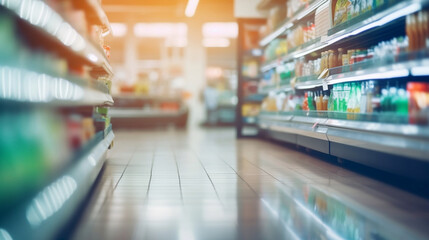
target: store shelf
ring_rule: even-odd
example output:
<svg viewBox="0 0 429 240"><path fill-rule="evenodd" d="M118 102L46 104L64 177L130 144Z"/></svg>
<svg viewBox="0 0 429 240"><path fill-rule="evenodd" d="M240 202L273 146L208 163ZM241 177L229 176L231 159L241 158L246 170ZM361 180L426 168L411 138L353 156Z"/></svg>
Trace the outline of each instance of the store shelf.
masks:
<svg viewBox="0 0 429 240"><path fill-rule="evenodd" d="M362 63L346 66L348 67L357 68L357 70L353 71L336 74L330 76L325 79L318 79L295 83L294 86L290 85L284 85L279 87L267 89L258 93L263 94L267 94L273 91L277 92L282 91L290 91L294 88L299 90L312 89L318 87L322 87L325 82L328 85L332 85L340 83L360 81L383 79L389 79L413 77L429 76L429 71L427 67L429 64L429 58L418 60L399 62L377 67L373 67L376 63L368 63L362 62L366 65L372 68L362 69L358 66L364 65ZM330 69L330 72L335 72L338 70L334 68L335 69ZM422 51L421 53L427 54L427 51Z"/></svg>
<svg viewBox="0 0 429 240"><path fill-rule="evenodd" d="M58 233L75 214L77 209L85 198L98 175L105 161L105 154L115 135L111 131L105 138L100 140L92 149L75 161L63 174L49 184L31 199L17 207L7 216L3 215L0 219L0 238L5 239L33 239L37 240L48 239L55 239Z"/></svg>
<svg viewBox="0 0 429 240"><path fill-rule="evenodd" d="M12 67L0 66L0 99L4 100L28 103L33 103L44 104L63 107L72 106L89 106L112 105L113 101L112 97L107 93L107 89L96 88L96 86L90 86L88 81L70 76L64 78L50 75L45 73L41 73L20 68Z"/></svg>
<svg viewBox="0 0 429 240"><path fill-rule="evenodd" d="M259 118L259 124L260 128L273 131L289 133L317 139L322 139L327 141L380 152L427 161L429 161L429 127L416 125L384 123L380 122L370 122L324 118L310 117L291 115L284 116L279 114L271 114L263 113Z"/></svg>
<svg viewBox="0 0 429 240"><path fill-rule="evenodd" d="M252 48L254 49L250 49L243 52L243 55L247 57L260 57L264 54L263 53L262 49L256 48Z"/></svg>
<svg viewBox="0 0 429 240"><path fill-rule="evenodd" d="M260 46L263 47L267 45L272 41L281 35L287 30L293 27L298 21L312 13L319 7L328 1L326 0L321 0L323 1L316 0L315 1L306 8L305 8L298 12L295 16L288 20L287 20L279 27L271 33L262 39L259 43Z"/></svg>
<svg viewBox="0 0 429 240"><path fill-rule="evenodd" d="M84 60L89 64L104 70L107 75L112 75L112 69L101 47L98 47L88 39L74 29L71 24L64 20L61 15L56 12L43 1L35 0L31 0L27 1L17 1L19 2L4 1L0 2L0 5L15 13L16 17L22 19L35 30L35 34L41 34L45 37L48 37L57 42L62 46L65 51Z"/></svg>
<svg viewBox="0 0 429 240"><path fill-rule="evenodd" d="M145 101L149 101L149 100L162 102L165 101L165 102L170 101L177 102L181 102L184 100L179 96L170 96L150 95L142 95L131 93L120 93L122 94L115 95L113 96L114 100L115 98L122 99L128 99L132 100L132 99Z"/></svg>
<svg viewBox="0 0 429 240"><path fill-rule="evenodd" d="M346 39L363 33L366 31L379 27L408 15L419 11L425 6L429 4L429 0L409 0L399 2L392 6L364 20L331 35L323 37L319 41L309 45L304 44L302 48L302 46L282 57L280 57L276 60L266 64L261 67L261 71L264 72L276 67L280 64L312 53L328 47L341 41Z"/></svg>
<svg viewBox="0 0 429 240"><path fill-rule="evenodd" d="M244 76L243 75L242 80L246 82L253 81L260 81L261 78L259 77L250 77Z"/></svg>
<svg viewBox="0 0 429 240"><path fill-rule="evenodd" d="M111 118L116 118L114 119L122 118L120 119L146 118L170 118L179 117L183 115L183 114L187 112L187 108L184 107L177 111L171 111L152 109L144 110L146 109L122 109L112 108L109 110L109 114Z"/></svg>
<svg viewBox="0 0 429 240"><path fill-rule="evenodd" d="M248 96L244 99L244 103L258 103L262 102L266 95L267 94L263 94L258 93L254 94Z"/></svg>

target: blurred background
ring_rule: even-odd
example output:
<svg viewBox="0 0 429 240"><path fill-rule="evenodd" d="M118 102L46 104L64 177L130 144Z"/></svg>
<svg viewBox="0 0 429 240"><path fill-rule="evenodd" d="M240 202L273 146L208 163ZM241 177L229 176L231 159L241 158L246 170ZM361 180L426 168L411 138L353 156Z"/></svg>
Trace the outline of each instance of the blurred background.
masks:
<svg viewBox="0 0 429 240"><path fill-rule="evenodd" d="M428 239L429 200L429 0L0 0L0 240L33 239L390 239Z"/></svg>
<svg viewBox="0 0 429 240"><path fill-rule="evenodd" d="M112 94L116 102L122 109L131 108L134 103L143 106L145 113L134 111L135 116L144 117L146 113L151 116L153 121L139 121L143 124L177 123L178 126L186 126L188 119L191 125L209 125L226 124L233 125L235 116L237 80L236 67L238 26L233 15L233 1L203 1L198 6L198 11L186 11L187 1L178 0L174 1L104 1L103 5L112 27L112 33L106 40L113 50L111 54L111 63L115 71L115 80L112 87ZM118 115L118 123L115 127L127 125L127 120L119 117L124 111L115 107L111 112L114 122Z"/></svg>

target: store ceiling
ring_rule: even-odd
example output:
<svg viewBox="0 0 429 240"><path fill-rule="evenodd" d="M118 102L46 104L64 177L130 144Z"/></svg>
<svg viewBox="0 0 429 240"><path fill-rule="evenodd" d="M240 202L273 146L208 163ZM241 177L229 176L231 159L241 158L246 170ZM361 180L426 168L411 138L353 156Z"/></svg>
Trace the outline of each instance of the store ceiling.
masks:
<svg viewBox="0 0 429 240"><path fill-rule="evenodd" d="M195 15L191 18L187 18L184 13L186 8L187 0L103 0L102 2L104 10L105 10L111 22L124 22L128 21L135 22L172 22L195 21L201 22L226 21L235 21L233 14L233 4L234 0L200 0Z"/></svg>

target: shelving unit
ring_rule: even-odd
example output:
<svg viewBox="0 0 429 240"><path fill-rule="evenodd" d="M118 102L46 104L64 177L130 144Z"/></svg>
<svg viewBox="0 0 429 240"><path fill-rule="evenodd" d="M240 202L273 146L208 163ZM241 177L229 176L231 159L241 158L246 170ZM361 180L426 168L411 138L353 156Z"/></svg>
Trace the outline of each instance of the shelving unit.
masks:
<svg viewBox="0 0 429 240"><path fill-rule="evenodd" d="M108 115L108 107L113 105L113 100L110 94L110 83L113 73L107 57L102 47L90 38L90 34L76 29L89 29L88 26L103 29L101 35L109 34L110 26L98 0L69 1L71 7L59 12L58 3L40 0L27 1L0 1L0 23L1 37L4 45L0 47L0 100L2 104L0 116L1 125L0 144L1 151L0 164L0 201L2 205L0 209L0 239L55 239L74 216L89 192L104 163L107 150L112 146L114 136ZM67 14L79 14L86 17L85 28L67 20Z"/></svg>
<svg viewBox="0 0 429 240"><path fill-rule="evenodd" d="M307 44L302 45L305 47L299 47L294 51L271 62L262 66L261 71L264 72L277 66L283 63L321 50L329 47L339 42L358 35L363 34L369 30L379 27L413 13L417 12L429 4L429 2L425 0L420 0L416 1L413 0L409 1L401 1L390 7L364 20L335 33L331 35L322 37L321 40L309 45ZM277 31L264 38L260 43L261 46L266 46L271 41L285 32L286 29L279 34L275 34ZM318 1L316 0L314 4L320 6L327 1ZM303 16L301 18L314 12L316 8L311 11L305 11ZM299 22L298 18L294 19ZM292 24L289 28L290 28L294 25Z"/></svg>
<svg viewBox="0 0 429 240"><path fill-rule="evenodd" d="M121 94L114 97L116 104L110 111L110 115L112 119L112 123L118 128L128 128L162 126L173 124L179 127L186 127L189 111L187 105L180 97L169 96L155 96L128 94ZM164 105L168 107L165 109Z"/></svg>
<svg viewBox="0 0 429 240"><path fill-rule="evenodd" d="M75 29L71 24L64 20L62 16L50 7L44 1L32 0L28 2L16 5L11 2L2 3L1 6L14 13L12 16L23 20L19 23L24 28L29 31L27 34L31 34L31 37L42 41L41 45L45 44L54 43L54 47L61 46L61 47L52 50L71 60L83 60L85 64L88 64L97 69L103 69L105 74L112 75L112 69L101 47L97 47L92 41L85 37ZM36 5L39 7L31 7Z"/></svg>
<svg viewBox="0 0 429 240"><path fill-rule="evenodd" d="M275 30L271 33L265 37L260 40L259 45L262 47L264 47L273 40L285 33L288 29L290 29L300 20L306 16L312 13L314 13L315 10L322 5L328 1L326 0L319 1L315 0L307 7L306 8L302 8L295 16L290 19L288 19Z"/></svg>
<svg viewBox="0 0 429 240"><path fill-rule="evenodd" d="M79 207L89 192L99 173L105 161L105 155L114 138L114 132L110 131L105 137L101 133L97 135L87 147L88 151L84 151L78 159L74 159L72 165L68 167L65 171L48 183L37 193L33 197L14 208L13 212L1 218L0 225L3 231L1 236L7 239L54 239L58 235L58 231L62 229L75 214L75 210Z"/></svg>
<svg viewBox="0 0 429 240"><path fill-rule="evenodd" d="M429 182L429 133L427 124L409 123L408 114L402 115L391 113L356 113L313 110L276 110L262 111L257 120L260 136L294 144L328 154L338 158L352 161L423 182ZM323 51L339 48L369 48L381 41L405 35L405 17L428 8L429 2L425 0L415 1L399 1L391 2L329 29L326 35L289 50L286 54L262 64L259 72L263 74L285 64L303 58L312 60ZM285 81L291 83L260 87L258 93L253 96L264 96L268 98L274 94L278 96L284 93L292 97L308 91L315 92L330 91L339 84L352 83L360 83L366 81L380 82L389 85L389 81L396 85L400 84L404 85L408 82L427 82L429 59L428 48L391 55L387 55L382 58L375 56L371 59L341 67L331 68L322 76L291 77ZM312 2L292 18L285 20L279 27L259 41L260 47L265 48L276 38L283 38L304 18L311 18L315 13L317 8L328 2L322 0Z"/></svg>
<svg viewBox="0 0 429 240"><path fill-rule="evenodd" d="M246 104L260 104L262 98L257 95L250 95L245 93L245 88L246 84L259 82L260 77L254 76L250 77L243 74L243 68L245 59L252 59L256 61L259 67L261 55L261 50L253 46L245 46L245 42L252 40L247 39L246 32L251 31L255 31L255 29L265 23L265 20L255 19L239 19L238 24L238 57L237 55L238 82L237 93L238 101L236 109L236 127L237 131L236 133L237 137L257 136L257 127L253 121L250 125L246 120L247 116L243 116L243 106ZM251 130L247 130L248 127Z"/></svg>

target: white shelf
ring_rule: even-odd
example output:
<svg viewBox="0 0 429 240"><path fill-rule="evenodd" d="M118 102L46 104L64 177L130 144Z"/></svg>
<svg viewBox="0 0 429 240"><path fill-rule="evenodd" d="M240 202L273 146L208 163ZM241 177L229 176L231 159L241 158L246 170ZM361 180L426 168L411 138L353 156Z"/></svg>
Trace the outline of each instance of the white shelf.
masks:
<svg viewBox="0 0 429 240"><path fill-rule="evenodd" d="M312 53L330 46L340 41L360 34L368 30L383 26L388 23L396 20L400 18L419 11L426 5L429 3L429 0L406 0L398 3L389 8L374 15L364 20L334 34L328 37L322 37L320 41L302 48L296 50L283 56L278 59L266 64L261 67L261 71L264 72L276 67L280 64Z"/></svg>
<svg viewBox="0 0 429 240"><path fill-rule="evenodd" d="M85 198L98 175L104 163L107 150L115 137L112 131L107 136L95 145L91 150L80 158L73 161L74 163L60 176L48 184L30 199L11 211L11 213L0 218L0 223L2 231L0 237L4 237L4 239L32 239L39 240L56 238L58 233L75 214L77 209Z"/></svg>
<svg viewBox="0 0 429 240"><path fill-rule="evenodd" d="M65 48L96 66L103 68L107 74L112 75L112 69L101 47L97 47L89 40L76 30L46 3L40 0L28 0L24 1L0 1L0 5L4 6L15 13L20 18L24 20L29 24L36 28L41 29L44 33L62 43Z"/></svg>
<svg viewBox="0 0 429 240"><path fill-rule="evenodd" d="M366 149L376 151L427 161L429 161L429 127L416 125L358 121L348 120L341 120L329 118L320 118L300 116L296 116L291 113L292 115L283 116L279 114L261 114L259 118L258 123L261 129L292 134L343 144Z"/></svg>
<svg viewBox="0 0 429 240"><path fill-rule="evenodd" d="M340 83L360 81L383 79L387 79L400 78L411 76L429 76L429 71L427 67L429 64L429 59L423 59L421 60L416 60L404 62L395 63L385 66L375 67L332 75L325 79L317 79L303 82L299 83L295 83L294 89L302 90L307 89L311 89L322 86L325 80L327 85L332 85ZM274 88L260 92L259 94L267 94L273 91L279 92L280 91L289 91L294 88L289 85Z"/></svg>
<svg viewBox="0 0 429 240"><path fill-rule="evenodd" d="M64 78L52 76L44 73L13 67L0 66L0 99L28 103L33 103L46 104L54 106L85 106L108 105L113 105L113 98L108 93L92 87L88 85L87 81L74 78Z"/></svg>
<svg viewBox="0 0 429 240"><path fill-rule="evenodd" d="M284 22L282 25L262 39L259 43L260 46L263 47L267 45L282 34L287 30L292 28L296 22L300 20L308 15L312 13L319 7L323 4L327 2L327 0L315 0L310 6L304 9L290 19Z"/></svg>

